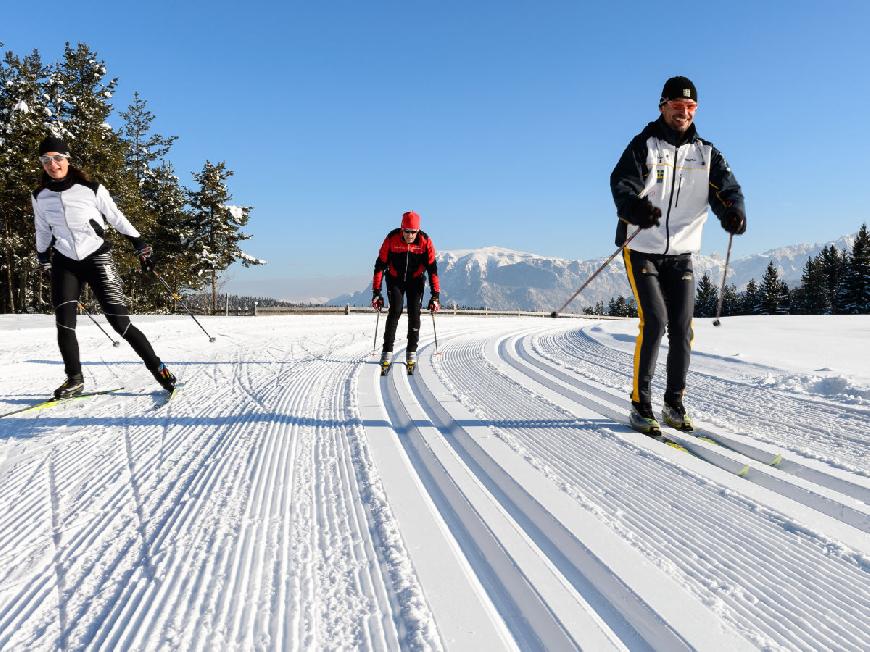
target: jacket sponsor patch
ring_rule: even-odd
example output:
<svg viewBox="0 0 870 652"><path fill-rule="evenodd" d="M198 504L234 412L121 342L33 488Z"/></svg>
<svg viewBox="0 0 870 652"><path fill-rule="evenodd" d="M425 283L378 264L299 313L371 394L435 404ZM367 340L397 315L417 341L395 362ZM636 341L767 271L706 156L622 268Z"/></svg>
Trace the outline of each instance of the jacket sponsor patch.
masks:
<svg viewBox="0 0 870 652"><path fill-rule="evenodd" d="M659 169L657 170L656 171L656 183L663 183L664 179L664 171L663 169Z"/></svg>

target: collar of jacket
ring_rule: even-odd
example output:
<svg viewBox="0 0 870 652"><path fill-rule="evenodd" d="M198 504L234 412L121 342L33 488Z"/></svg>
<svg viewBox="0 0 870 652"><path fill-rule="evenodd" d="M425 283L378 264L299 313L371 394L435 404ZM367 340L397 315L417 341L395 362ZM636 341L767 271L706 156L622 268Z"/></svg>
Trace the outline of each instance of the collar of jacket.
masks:
<svg viewBox="0 0 870 652"><path fill-rule="evenodd" d="M696 127L694 123L682 134L674 130L665 123L664 119L661 115L656 121L652 122L647 125L647 130L653 135L663 140L676 147L688 143L693 142L698 139Z"/></svg>
<svg viewBox="0 0 870 652"><path fill-rule="evenodd" d="M59 192L69 190L75 182L72 174L68 174L63 179L57 180L52 179L46 182L44 187L55 192Z"/></svg>

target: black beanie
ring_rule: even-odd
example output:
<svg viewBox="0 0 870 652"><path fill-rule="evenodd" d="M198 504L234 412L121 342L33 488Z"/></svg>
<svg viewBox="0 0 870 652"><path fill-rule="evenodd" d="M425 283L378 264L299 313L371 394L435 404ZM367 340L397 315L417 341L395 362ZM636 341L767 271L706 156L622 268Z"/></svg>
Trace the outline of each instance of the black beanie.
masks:
<svg viewBox="0 0 870 652"><path fill-rule="evenodd" d="M67 154L69 153L69 149L64 140L49 134L39 145L39 155L43 155L49 152L55 152Z"/></svg>
<svg viewBox="0 0 870 652"><path fill-rule="evenodd" d="M677 76L669 79L665 82L661 95L659 106L670 100L683 99L690 99L697 102L698 98L696 88L692 81L685 77L681 76Z"/></svg>

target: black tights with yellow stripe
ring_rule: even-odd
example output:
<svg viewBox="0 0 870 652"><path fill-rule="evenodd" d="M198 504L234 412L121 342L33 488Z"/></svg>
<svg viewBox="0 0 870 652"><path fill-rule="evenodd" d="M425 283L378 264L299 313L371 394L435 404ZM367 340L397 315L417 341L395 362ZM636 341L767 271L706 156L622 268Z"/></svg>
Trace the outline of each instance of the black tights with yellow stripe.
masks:
<svg viewBox="0 0 870 652"><path fill-rule="evenodd" d="M672 403L683 399L690 360L695 288L691 254L671 255L648 254L625 248L623 254L627 275L638 306L640 325L635 347L632 393L632 400L641 403L651 404L651 385L662 337L667 331L669 348L667 358L667 383L664 399Z"/></svg>

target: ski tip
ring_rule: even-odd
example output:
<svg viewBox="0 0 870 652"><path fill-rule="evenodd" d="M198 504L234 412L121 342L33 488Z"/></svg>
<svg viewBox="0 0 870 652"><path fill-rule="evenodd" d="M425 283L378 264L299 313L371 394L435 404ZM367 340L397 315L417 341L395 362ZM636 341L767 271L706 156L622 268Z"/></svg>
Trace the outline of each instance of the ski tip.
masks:
<svg viewBox="0 0 870 652"><path fill-rule="evenodd" d="M768 464L775 467L779 466L783 460L783 458L781 454L777 454Z"/></svg>
<svg viewBox="0 0 870 652"><path fill-rule="evenodd" d="M740 469L737 473L738 476L744 478L748 475L750 469L749 465L744 465L742 469Z"/></svg>

